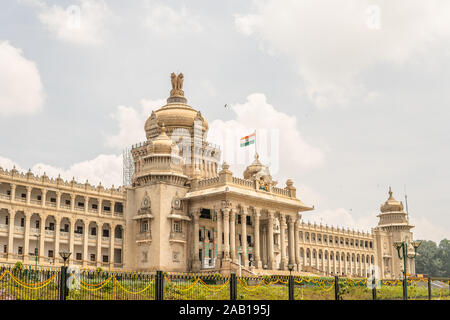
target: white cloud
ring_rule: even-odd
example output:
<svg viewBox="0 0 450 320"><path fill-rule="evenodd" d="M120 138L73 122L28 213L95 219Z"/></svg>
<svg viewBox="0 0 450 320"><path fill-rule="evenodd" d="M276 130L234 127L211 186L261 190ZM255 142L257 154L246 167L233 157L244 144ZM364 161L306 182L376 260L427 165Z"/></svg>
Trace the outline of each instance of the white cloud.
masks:
<svg viewBox="0 0 450 320"><path fill-rule="evenodd" d="M328 209L302 213L302 218L305 222L309 221L312 223L316 222L318 224L322 223L324 225L343 227L358 230L368 231L377 226L378 223L377 212L372 212L361 217L356 217L347 210L343 208L338 208L336 209ZM450 235L449 231L442 227L431 222L425 217L421 216L417 217L410 216L410 223L415 226L412 230L415 239L430 240L437 242L445 238L449 239Z"/></svg>
<svg viewBox="0 0 450 320"><path fill-rule="evenodd" d="M450 231L442 227L443 226L433 224L427 217L421 216L416 217L410 216L410 223L416 227L412 230L414 234L414 239L427 240L432 240L438 243L445 238L450 239Z"/></svg>
<svg viewBox="0 0 450 320"><path fill-rule="evenodd" d="M44 91L39 72L34 62L26 59L23 55L22 50L14 47L7 41L1 41L0 46L0 116L19 115L24 115L35 114L41 110L44 102Z"/></svg>
<svg viewBox="0 0 450 320"><path fill-rule="evenodd" d="M39 20L50 33L58 39L69 43L85 45L92 45L101 43L107 31L105 27L105 21L113 16L111 11L104 0L80 0L79 3L73 4L67 7L63 7L59 5L49 5L45 2L40 0L24 0L20 1L36 8Z"/></svg>
<svg viewBox="0 0 450 320"><path fill-rule="evenodd" d="M100 181L104 187L109 187L113 185L116 187L122 185L122 165L123 163L121 155L106 155L102 154L91 160L84 161L73 164L67 169L55 167L51 165L40 163L35 164L30 168L33 173L37 175L41 175L45 172L50 178L56 178L60 174L62 179L69 181L71 181L74 176L76 181L83 183L88 179L90 184L97 185ZM2 168L10 170L15 165L16 169L21 172L26 172L29 170L23 168L15 162L7 158L0 157L0 165Z"/></svg>
<svg viewBox="0 0 450 320"><path fill-rule="evenodd" d="M156 34L162 35L189 34L201 32L203 28L199 20L199 17L194 15L186 9L186 8L183 4L179 9L175 9L160 3L151 4L147 5L147 13L143 23L150 31Z"/></svg>
<svg viewBox="0 0 450 320"><path fill-rule="evenodd" d="M246 103L240 104L235 104L229 107L235 114L235 119L227 121L215 120L210 124L210 131L208 140L221 146L224 160L228 162L236 175L240 175L248 164L252 162L255 149L253 146L244 148L239 147L240 138L257 131L257 146L261 161L265 164L270 166L271 175L277 175L283 179L299 177L298 174L314 168L320 167L324 161L324 153L318 148L310 145L303 137L297 127L297 122L295 117L279 111L266 101L266 95L259 93L248 95ZM284 185L284 181L280 181L280 185Z"/></svg>
<svg viewBox="0 0 450 320"><path fill-rule="evenodd" d="M338 208L336 209L329 209L319 210L311 212L306 212L302 214L302 218L305 222L309 221L312 223L317 222L315 223L319 224L338 227L342 228L343 227L348 228L354 230L358 230L366 232L370 232L372 228L376 226L378 222L378 219L375 212L366 215L362 217L356 217L347 210L343 208Z"/></svg>
<svg viewBox="0 0 450 320"><path fill-rule="evenodd" d="M152 110L156 110L165 104L165 99L153 100L142 99L141 102L140 110L137 110L132 107L122 106L118 106L116 111L110 115L115 121L116 119L119 129L119 133L116 135L106 137L106 144L110 147L122 149L131 145L145 140L146 139L144 127L145 122L151 114Z"/></svg>
<svg viewBox="0 0 450 320"><path fill-rule="evenodd" d="M372 1L364 0L352 0L343 2L332 0L310 0L304 1L284 0L255 1L254 12L247 14L235 14L235 25L238 31L247 36L253 36L263 43L262 47L267 48L271 53L286 56L295 61L299 73L304 80L308 97L319 107L332 104L345 105L351 100L357 98L369 99L377 94L359 83L357 78L363 71L380 63L402 64L411 61L418 55L434 51L435 47L448 40L450 33L450 25L447 20L450 15L450 2L435 0L426 1L412 0L407 2L393 1L380 1L374 6ZM377 20L377 10L380 18Z"/></svg>

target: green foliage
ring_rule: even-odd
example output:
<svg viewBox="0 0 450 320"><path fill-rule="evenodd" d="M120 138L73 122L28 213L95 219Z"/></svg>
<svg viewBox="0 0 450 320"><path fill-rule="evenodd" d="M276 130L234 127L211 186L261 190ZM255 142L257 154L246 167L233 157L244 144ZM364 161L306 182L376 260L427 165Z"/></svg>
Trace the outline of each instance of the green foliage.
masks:
<svg viewBox="0 0 450 320"><path fill-rule="evenodd" d="M16 272L19 272L23 270L24 269L23 265L21 261L17 261L15 264L14 268L12 269Z"/></svg>
<svg viewBox="0 0 450 320"><path fill-rule="evenodd" d="M418 254L416 258L416 273L421 274L427 274L431 276L438 277L450 277L450 240L444 239L440 241L439 246L433 241L423 240L418 250Z"/></svg>

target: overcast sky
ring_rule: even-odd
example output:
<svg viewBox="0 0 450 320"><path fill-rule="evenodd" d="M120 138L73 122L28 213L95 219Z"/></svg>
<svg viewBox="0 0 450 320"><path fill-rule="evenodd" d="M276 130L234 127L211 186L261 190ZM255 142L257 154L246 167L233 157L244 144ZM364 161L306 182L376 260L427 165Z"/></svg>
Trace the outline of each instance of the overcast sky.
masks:
<svg viewBox="0 0 450 320"><path fill-rule="evenodd" d="M407 192L410 217L416 237L437 240L450 236L449 192L450 188L449 108L450 96L450 1L317 0L305 1L182 1L8 0L0 3L0 136L0 166L9 169L14 165L20 169L53 176L60 174L65 178L117 186L122 183L122 148L145 139L143 125L151 111L163 105L170 91L170 72L184 72L184 91L189 104L202 112L210 124L210 140L222 145L221 133L232 131L239 135L254 132L275 132L279 140L277 159L271 174L282 188L287 178L293 178L299 199L317 209L303 217L308 220L366 230L376 225L380 205L387 199L389 185L398 201L404 201ZM242 176L242 164L230 163L235 175Z"/></svg>

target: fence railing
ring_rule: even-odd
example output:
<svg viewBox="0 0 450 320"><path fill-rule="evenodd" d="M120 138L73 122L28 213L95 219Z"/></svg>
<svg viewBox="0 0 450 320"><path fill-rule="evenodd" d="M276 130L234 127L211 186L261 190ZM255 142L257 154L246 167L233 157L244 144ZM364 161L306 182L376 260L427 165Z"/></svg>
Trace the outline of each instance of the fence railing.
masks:
<svg viewBox="0 0 450 320"><path fill-rule="evenodd" d="M114 272L81 270L72 267L48 268L23 268L9 266L0 268L0 300L193 300L387 300L404 300L404 280L381 280L360 278L293 276L244 276L213 274L176 273L159 271L153 272ZM450 299L450 279L446 278L408 278L407 283L408 299Z"/></svg>

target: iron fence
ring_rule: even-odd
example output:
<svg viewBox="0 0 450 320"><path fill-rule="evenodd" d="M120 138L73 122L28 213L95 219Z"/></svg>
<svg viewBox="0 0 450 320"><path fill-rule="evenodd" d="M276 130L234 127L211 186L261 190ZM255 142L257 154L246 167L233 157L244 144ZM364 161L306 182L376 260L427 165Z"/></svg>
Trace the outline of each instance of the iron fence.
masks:
<svg viewBox="0 0 450 320"><path fill-rule="evenodd" d="M0 300L58 300L60 296L61 274L59 268L40 268L36 269L28 268L6 267L0 267Z"/></svg>
<svg viewBox="0 0 450 320"><path fill-rule="evenodd" d="M398 300L405 299L405 280L370 280L362 278L291 276L246 276L238 277L234 274L229 275L162 272L112 272L85 270L72 270L65 267L57 268L10 267L0 267L0 300L289 300ZM450 299L450 278L408 278L406 282L407 296L408 300L435 299Z"/></svg>

